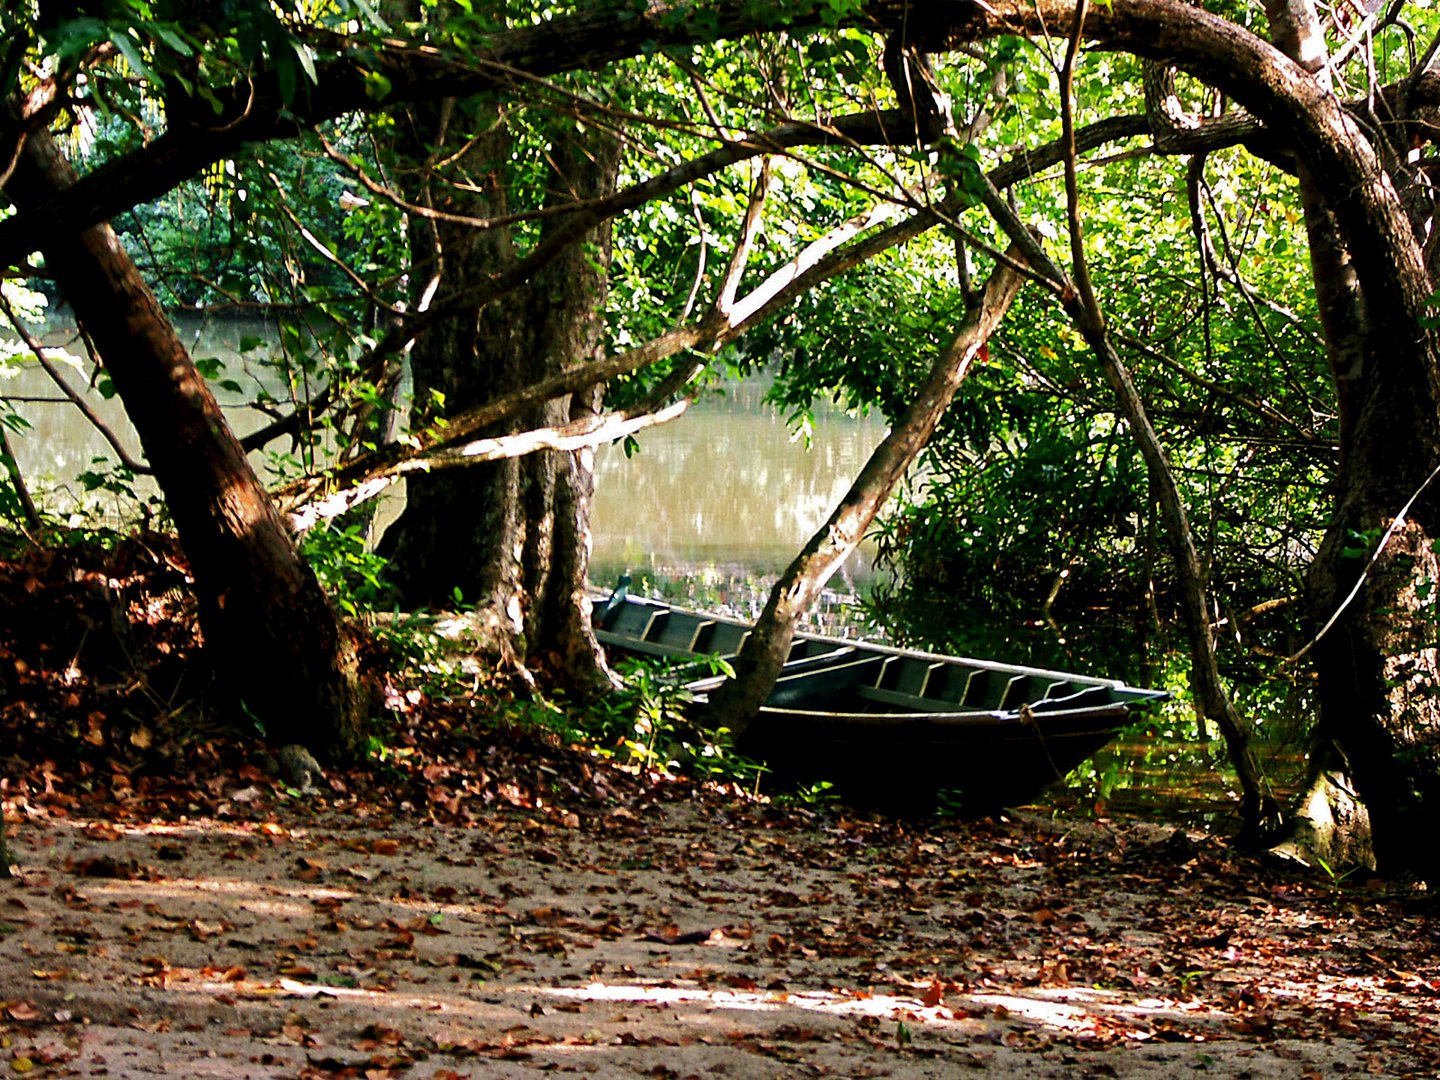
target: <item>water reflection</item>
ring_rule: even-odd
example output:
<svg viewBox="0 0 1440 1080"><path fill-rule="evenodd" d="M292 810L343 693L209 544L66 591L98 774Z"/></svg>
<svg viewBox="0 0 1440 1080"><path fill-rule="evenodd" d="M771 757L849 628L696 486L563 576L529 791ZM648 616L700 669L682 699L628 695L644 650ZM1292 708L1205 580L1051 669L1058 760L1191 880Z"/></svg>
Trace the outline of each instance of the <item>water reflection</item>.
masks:
<svg viewBox="0 0 1440 1080"><path fill-rule="evenodd" d="M853 417L832 409L817 409L811 446L792 439L785 417L763 401L765 382L753 380L730 387L725 395L700 401L676 422L640 433L641 450L628 460L619 445L598 451L593 576L598 583L612 581L626 567L646 582L696 597L696 588L733 594L736 607L749 607L832 511L885 431L879 419ZM0 392L15 401L33 427L12 440L22 472L39 493L49 491L52 508L65 513L84 496L74 479L98 457L114 457L104 439L58 391L32 360L0 382ZM242 384L239 393L215 387L234 428L242 436L266 422L267 416L242 404L248 393L262 386L281 401L288 397L281 374L260 362L270 355L265 348L240 353L246 337L275 338L273 329L255 320L211 319L181 314L174 322L195 357L219 359L225 377ZM64 373L133 457L140 458L139 443L117 399L109 401L87 383L88 364ZM837 587L869 575L870 554L862 551L838 574ZM45 342L84 355L71 329L51 328ZM390 521L402 504L400 497L388 499L382 517ZM252 463L273 480L264 455L256 454ZM107 505L101 509L113 516L126 508ZM137 487L149 495L154 486L143 480Z"/></svg>
<svg viewBox="0 0 1440 1080"><path fill-rule="evenodd" d="M115 458L107 441L64 396L38 364L27 355L9 369L0 368L0 394L10 400L32 426L10 440L23 474L40 494L45 493L52 512L67 513L85 501L74 480L98 458ZM254 320L213 319L194 314L171 315L181 337L196 360L219 360L223 379L237 382L241 390L227 390L212 381L212 387L235 431L242 437L268 422L269 417L246 403L262 388L281 401L289 396L282 375L262 362L274 354L263 348L241 353L240 346L246 337L275 338L273 328ZM93 383L84 347L73 328L51 325L42 338L48 349L64 349L74 359L56 362L69 386L79 394L133 459L143 461L139 440L118 399L104 397ZM142 477L136 487L144 496L155 493L154 484ZM251 455L255 466L267 475L265 455ZM101 508L112 522L125 508Z"/></svg>
<svg viewBox="0 0 1440 1080"><path fill-rule="evenodd" d="M768 578L786 566L839 502L885 430L877 419L852 417L834 410L818 410L810 446L792 438L784 416L763 401L764 385L752 382L735 387L727 397L699 401L677 422L642 434L640 452L627 459L619 445L598 452L594 566L600 581L623 566L660 578L688 577L705 568L731 568L734 573ZM866 576L870 560L864 552L842 570L843 577Z"/></svg>

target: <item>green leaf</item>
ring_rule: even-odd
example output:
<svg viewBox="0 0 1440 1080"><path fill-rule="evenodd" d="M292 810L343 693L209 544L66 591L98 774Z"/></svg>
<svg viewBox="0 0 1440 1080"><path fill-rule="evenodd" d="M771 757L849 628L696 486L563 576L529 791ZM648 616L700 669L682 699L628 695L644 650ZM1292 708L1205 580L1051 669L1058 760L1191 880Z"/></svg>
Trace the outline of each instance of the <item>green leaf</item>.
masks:
<svg viewBox="0 0 1440 1080"><path fill-rule="evenodd" d="M354 0L355 7L361 12L365 20L372 27L383 32L390 32L391 26L381 16L374 6L366 0ZM457 0L458 5L469 11L473 8L468 0Z"/></svg>
<svg viewBox="0 0 1440 1080"><path fill-rule="evenodd" d="M143 56L128 32L118 31L110 35L110 40L121 54L136 74L150 80L159 81L157 77Z"/></svg>
<svg viewBox="0 0 1440 1080"><path fill-rule="evenodd" d="M280 92L281 100L287 105L294 100L295 91L298 84L297 61L294 55L288 52L283 52L276 55L273 59L273 66Z"/></svg>
<svg viewBox="0 0 1440 1080"><path fill-rule="evenodd" d="M318 79L312 50L305 44L291 39L289 44L311 84L318 84Z"/></svg>
<svg viewBox="0 0 1440 1080"><path fill-rule="evenodd" d="M66 21L58 25L51 36L50 45L59 56L66 57L75 56L83 52L96 42L107 39L109 35L109 31L103 22L96 18L86 17Z"/></svg>
<svg viewBox="0 0 1440 1080"><path fill-rule="evenodd" d="M194 52L190 45L171 28L159 24L151 26L152 32L157 36L174 52L181 56L188 57L193 56Z"/></svg>
<svg viewBox="0 0 1440 1080"><path fill-rule="evenodd" d="M392 81L380 72L366 72L364 79L364 87L366 95L376 102L383 101L390 93L392 89Z"/></svg>

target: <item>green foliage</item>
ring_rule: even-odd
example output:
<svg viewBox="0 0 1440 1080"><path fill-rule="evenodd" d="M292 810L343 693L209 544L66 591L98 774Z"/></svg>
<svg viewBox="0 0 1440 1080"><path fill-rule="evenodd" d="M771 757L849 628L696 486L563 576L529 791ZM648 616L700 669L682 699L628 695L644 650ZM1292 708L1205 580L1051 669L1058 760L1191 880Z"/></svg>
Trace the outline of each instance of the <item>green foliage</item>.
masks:
<svg viewBox="0 0 1440 1080"><path fill-rule="evenodd" d="M13 479L18 465L10 455L0 451L0 519L9 522L18 530L26 526L26 516L20 493ZM0 423L6 422L7 417L0 414Z"/></svg>
<svg viewBox="0 0 1440 1080"><path fill-rule="evenodd" d="M302 551L315 573L342 611L353 617L374 609L382 599L384 588L380 579L386 561L368 548L365 526L357 523L343 524L339 520L323 522L307 532L303 540Z"/></svg>
<svg viewBox="0 0 1440 1080"><path fill-rule="evenodd" d="M1032 653L1055 636L1044 624L1044 614L1059 600L1062 618L1080 608L1104 605L1144 615L1145 570L1156 554L1139 541L1139 522L1145 511L1145 473L1136 453L1113 422L1019 393L990 396L978 384L957 412L946 443L930 455L921 490L888 516L876 533L881 560L902 571L876 590L873 601L883 624L906 627L915 638L947 651L1004 655L997 636L1022 653L1014 659L1054 662L1062 657ZM1068 657L1104 666L1136 629L1123 618L1107 622L1105 638L1100 656ZM1044 491L1045 499L1026 498L1023 493ZM1003 373L981 381L1004 382ZM1028 621L1036 635L1019 630Z"/></svg>
<svg viewBox="0 0 1440 1080"><path fill-rule="evenodd" d="M423 220L374 189L415 192L422 164L438 201L484 189L502 222L476 234L526 254L566 217L564 193L551 190L549 161L576 126L614 128L626 147L618 183L627 188L752 132L893 106L860 0L785 5L757 0L739 12L758 32L732 45L711 4L667 5L652 49L631 60L461 102L446 112L449 144L500 148L447 159L414 124L425 114L391 105L292 140L252 147L114 222L169 306L263 311L275 330L229 359L202 357L196 365L215 387L272 415L307 411L323 393L340 403L270 459L276 476L290 477L379 445L397 404L398 365L363 362L392 320L414 310L430 267L413 266L406 226ZM1207 155L1200 201L1227 284L1197 259L1183 166L1136 143L1107 148L1081 171L1085 245L1102 304L1181 481L1218 606L1226 669L1248 711L1280 729L1305 712L1306 691L1264 657L1291 650L1298 603L1259 620L1246 617L1263 600L1295 595L1325 520L1337 422L1305 265L1305 238L1290 179L1236 150ZM1162 674L1176 639L1169 559L1145 472L1090 351L1040 290L1028 289L941 425L920 474L876 535L890 581L875 595L874 614L901 636L950 650ZM55 129L84 169L119 159L177 122L213 123L217 111L239 107L225 89L270 79L293 104L320 83L326 56L369 57L383 31L460 60L483 53L488 34L596 5L426 2L391 29L365 0L298 7L261 0L93 0L0 11L0 77L7 93L23 92L26 67L53 71L71 98ZM896 418L964 316L971 286L990 272L997 234L980 212L968 208L953 222L803 297L778 319L715 355L685 354L609 385L610 404L634 404L674 370L706 359L708 388L767 367L777 375L771 398L803 436L819 399ZM821 236L886 199L978 201L982 171L1059 134L1056 58L1064 43L1004 37L944 58L938 74L963 126L976 117L975 136L930 147L812 146L770 156L773 184L740 295L791 263ZM702 177L615 219L605 348L625 350L712 309L755 181L749 164ZM636 672L630 688L573 731L644 767L740 770L723 735L689 731L677 691L660 676ZM313 529L305 552L347 613L377 605L379 564L355 525ZM1076 91L1079 123L1142 110L1138 60L1098 50L1084 55ZM1064 198L1055 170L1014 189L1018 210L1060 252ZM96 461L79 484L129 514L155 514L153 501L126 471ZM1388 80L1407 69L1406 28L1386 23L1375 30L1375 73ZM462 693L462 667L410 641L441 693ZM370 101L385 104L394 88L379 64L360 74ZM1199 110L1214 112L1216 93L1184 76L1178 92ZM529 721L571 732L561 708L537 704ZM1257 10L1225 2L1211 10L1262 30ZM644 2L611 0L599 8L648 16ZM446 402L437 392L423 402L438 432ZM0 423L21 431L26 410L4 405ZM13 492L0 488L0 513L15 513Z"/></svg>
<svg viewBox="0 0 1440 1080"><path fill-rule="evenodd" d="M574 744L586 746L626 767L692 777L718 783L732 783L749 790L757 788L765 767L737 752L727 729L709 730L696 726L686 714L692 698L683 686L702 667L716 673L731 673L722 659L680 666L638 659L624 661L618 666L625 686L580 710L556 701L518 702L506 709L508 719L549 731Z"/></svg>
<svg viewBox="0 0 1440 1080"><path fill-rule="evenodd" d="M72 517L70 524L78 526L87 515L111 523L139 521L146 527L165 517L164 503L149 484L137 482L137 473L124 465L104 457L94 457L89 468L80 472L76 478L85 494L101 498L80 502L78 515Z"/></svg>
<svg viewBox="0 0 1440 1080"><path fill-rule="evenodd" d="M225 108L215 91L239 78L264 72L273 74L285 102L317 81L316 53L297 31L307 21L335 27L379 32L389 29L368 0L336 0L306 10L273 4L266 0L228 0L202 5L185 0L90 0L73 4L39 4L33 17L27 5L8 5L0 23L7 36L0 57L1 86L7 94L15 90L27 49L49 57L66 76L87 68L94 102L102 107L121 106L133 99L133 83L150 83L150 93L163 86L167 100L194 99L213 114ZM108 49L118 57L118 63L96 64L94 58L106 55Z"/></svg>

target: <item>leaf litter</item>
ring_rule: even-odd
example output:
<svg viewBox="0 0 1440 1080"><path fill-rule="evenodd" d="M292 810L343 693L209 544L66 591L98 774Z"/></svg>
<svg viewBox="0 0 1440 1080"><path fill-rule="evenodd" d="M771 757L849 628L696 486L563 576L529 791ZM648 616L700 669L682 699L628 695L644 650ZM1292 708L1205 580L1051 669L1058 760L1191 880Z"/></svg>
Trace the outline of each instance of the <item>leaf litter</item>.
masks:
<svg viewBox="0 0 1440 1080"><path fill-rule="evenodd" d="M466 702L434 701L381 670L387 699L405 703L393 739L408 750L381 769L332 770L319 790L299 797L247 745L195 724L194 632L185 615L179 557L153 540L136 550L48 552L0 567L0 717L7 740L0 791L18 866L0 886L0 1076L522 1077L544 1071L590 1077L816 1076L1285 1077L1440 1076L1433 1016L1440 995L1439 930L1427 896L1382 882L1330 882L1234 855L1219 838L1133 821L1065 821L1035 810L975 821L904 822L831 808L782 807L735 793L631 772L532 732L477 726Z"/></svg>

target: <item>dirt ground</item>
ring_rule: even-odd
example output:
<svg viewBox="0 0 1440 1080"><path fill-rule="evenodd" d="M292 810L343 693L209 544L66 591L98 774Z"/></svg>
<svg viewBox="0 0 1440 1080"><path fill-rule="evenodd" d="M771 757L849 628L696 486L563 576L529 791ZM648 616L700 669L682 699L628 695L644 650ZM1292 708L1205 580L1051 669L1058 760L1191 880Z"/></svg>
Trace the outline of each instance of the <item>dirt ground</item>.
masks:
<svg viewBox="0 0 1440 1080"><path fill-rule="evenodd" d="M498 809L469 826L427 824L403 813L370 813L355 799L287 798L275 787L239 781L222 789L209 813L150 818L143 804L105 822L36 797L11 804L18 877L0 888L0 1069L31 1076L339 1077L518 1077L547 1072L587 1077L1176 1077L1198 1073L1229 1077L1440 1076L1434 1009L1440 993L1439 928L1422 897L1234 861L1216 840L1135 823L1050 821L1036 815L920 826L738 801L678 788L610 799L607 807Z"/></svg>
<svg viewBox="0 0 1440 1080"><path fill-rule="evenodd" d="M1034 811L997 820L902 823L832 808L785 808L659 776L620 771L546 727L507 726L504 694L457 677L427 652L406 660L373 639L361 655L377 700L377 752L304 794L281 779L255 738L211 733L193 602L174 541L144 534L109 547L33 548L0 563L0 797L18 867L0 882L0 1076L519 1077L541 1072L587 1077L1231 1077L1440 1076L1436 902L1428 893L1234 858L1220 839L1127 820L1076 820Z"/></svg>

